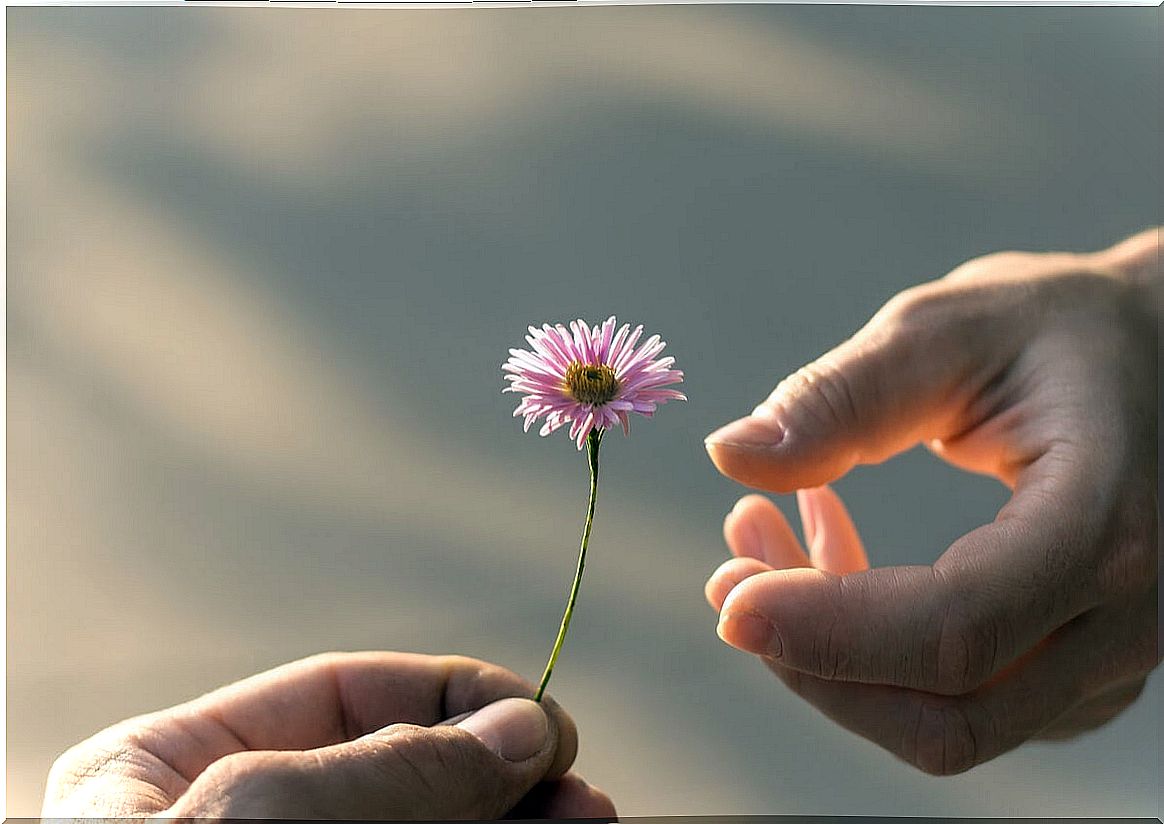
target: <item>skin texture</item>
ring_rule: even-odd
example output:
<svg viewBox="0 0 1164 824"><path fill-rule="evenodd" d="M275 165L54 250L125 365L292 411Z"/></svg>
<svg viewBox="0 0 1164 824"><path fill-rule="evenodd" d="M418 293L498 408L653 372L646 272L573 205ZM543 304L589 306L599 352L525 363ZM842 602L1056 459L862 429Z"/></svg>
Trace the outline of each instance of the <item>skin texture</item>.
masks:
<svg viewBox="0 0 1164 824"><path fill-rule="evenodd" d="M1158 662L1158 331L1161 303L1160 229L1154 229L1095 254L1000 253L971 261L944 277L898 294L850 339L780 383L756 411L708 436L708 454L721 472L747 486L775 493L797 491L807 554L777 508L761 495L743 497L724 522L724 535L733 556L707 581L706 597L719 614L718 633L728 644L759 656L786 685L829 717L929 774L962 773L1033 738L1068 738L1108 722L1135 700ZM862 542L840 499L826 485L859 464L876 464L920 443L956 467L996 477L1013 493L995 519L954 542L931 566L869 568Z"/></svg>
<svg viewBox="0 0 1164 824"><path fill-rule="evenodd" d="M168 818L453 819L614 817L611 800L569 770L578 748L573 721L548 697L540 706L528 700L534 688L506 669L468 658L387 652L325 654L298 661L238 682L179 706L124 721L73 747L59 758L49 774L42 818L152 817Z"/></svg>

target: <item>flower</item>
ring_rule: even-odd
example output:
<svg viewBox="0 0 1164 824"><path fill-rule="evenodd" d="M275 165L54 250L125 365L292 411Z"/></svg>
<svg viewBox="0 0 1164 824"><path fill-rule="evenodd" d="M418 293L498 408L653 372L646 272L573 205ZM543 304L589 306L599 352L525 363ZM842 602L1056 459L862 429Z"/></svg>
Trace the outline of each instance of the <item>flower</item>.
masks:
<svg viewBox="0 0 1164 824"><path fill-rule="evenodd" d="M632 332L628 323L616 330L616 319L612 316L600 326L591 327L580 318L566 326L544 324L540 329L530 326L526 339L532 349L509 349L510 357L501 367L509 384L503 391L525 393L513 415L524 417L525 432L541 417L546 417L539 434L545 436L571 422L569 433L580 451L588 443L590 488L576 571L559 630L534 698L540 702L554 670L575 608L587 554L598 493L600 447L605 431L618 423L628 435L630 412L651 417L659 405L673 399L686 400L686 395L668 386L683 382L683 372L671 368L674 357L658 357L666 345L656 334L635 349L644 329L640 324Z"/></svg>
<svg viewBox="0 0 1164 824"><path fill-rule="evenodd" d="M523 417L526 432L537 419L546 416L539 435L545 436L571 422L569 433L580 451L591 430L611 428L617 423L629 435L629 413L651 417L658 405L670 400L687 400L683 393L666 387L683 381L683 372L671 368L674 357L657 358L666 345L656 334L635 349L644 328L640 324L632 332L628 323L615 331L616 319L612 316L600 326L591 327L582 320L572 321L569 326L544 324L540 329L530 326L526 339L532 350L510 349L510 358L502 367L509 384L503 391L525 393L513 415Z"/></svg>

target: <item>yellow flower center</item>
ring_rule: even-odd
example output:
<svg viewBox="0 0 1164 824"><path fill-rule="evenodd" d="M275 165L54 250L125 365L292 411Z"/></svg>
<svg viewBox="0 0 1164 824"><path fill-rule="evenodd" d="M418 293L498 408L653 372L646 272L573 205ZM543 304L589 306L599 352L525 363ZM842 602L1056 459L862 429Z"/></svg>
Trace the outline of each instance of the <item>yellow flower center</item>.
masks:
<svg viewBox="0 0 1164 824"><path fill-rule="evenodd" d="M568 366L565 376L565 388L574 399L584 404L599 405L607 403L616 397L620 388L613 369L604 364L585 364L574 362Z"/></svg>

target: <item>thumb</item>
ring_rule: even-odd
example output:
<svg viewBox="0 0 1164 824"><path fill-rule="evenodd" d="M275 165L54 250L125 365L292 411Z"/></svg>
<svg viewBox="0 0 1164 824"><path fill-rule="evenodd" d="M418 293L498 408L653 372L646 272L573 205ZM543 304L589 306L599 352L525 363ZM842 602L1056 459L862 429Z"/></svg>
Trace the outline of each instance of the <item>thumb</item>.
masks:
<svg viewBox="0 0 1164 824"><path fill-rule="evenodd" d="M303 752L243 753L217 761L191 787L180 804L182 817L195 816L205 810L199 799L205 795L216 818L304 817L327 819L494 819L503 815L548 774L556 758L559 738L553 722L540 705L528 699L506 698L484 707L455 724L426 727L399 723L346 743ZM235 760L235 769L218 765Z"/></svg>
<svg viewBox="0 0 1164 824"><path fill-rule="evenodd" d="M850 339L787 378L749 415L730 423L707 436L705 443L712 461L722 473L746 485L778 493L823 485L839 478L857 464L878 463L920 442L953 434L959 405L967 400L966 388L982 370L974 366L979 357L965 339L965 323L959 323L944 283L938 282L911 289L893 299Z"/></svg>
<svg viewBox="0 0 1164 824"><path fill-rule="evenodd" d="M352 776L367 776L369 797L379 796L377 815L418 819L497 818L509 810L547 774L554 760L558 739L550 719L539 704L525 698L506 698L480 709L454 725L428 728L399 724L368 737L367 747L355 747L348 764Z"/></svg>

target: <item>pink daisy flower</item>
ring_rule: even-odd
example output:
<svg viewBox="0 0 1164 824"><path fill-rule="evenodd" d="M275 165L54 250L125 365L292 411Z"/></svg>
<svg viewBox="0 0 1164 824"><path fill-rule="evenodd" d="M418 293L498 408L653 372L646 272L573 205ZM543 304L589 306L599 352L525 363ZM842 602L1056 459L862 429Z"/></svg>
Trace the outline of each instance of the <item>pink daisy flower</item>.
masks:
<svg viewBox="0 0 1164 824"><path fill-rule="evenodd" d="M545 436L570 423L569 435L580 451L592 429L604 430L618 424L629 435L629 413L651 417L659 405L669 400L687 400L683 393L666 387L683 382L683 372L671 368L674 357L657 358L666 344L655 334L635 349L644 329L640 324L632 332L628 323L615 331L616 319L612 316L600 326L589 327L583 320L572 321L569 326L544 324L540 330L530 325L526 339L532 350L510 349L510 358L502 367L510 384L503 390L525 394L513 414L524 417L525 432L540 418L546 417L539 434Z"/></svg>

